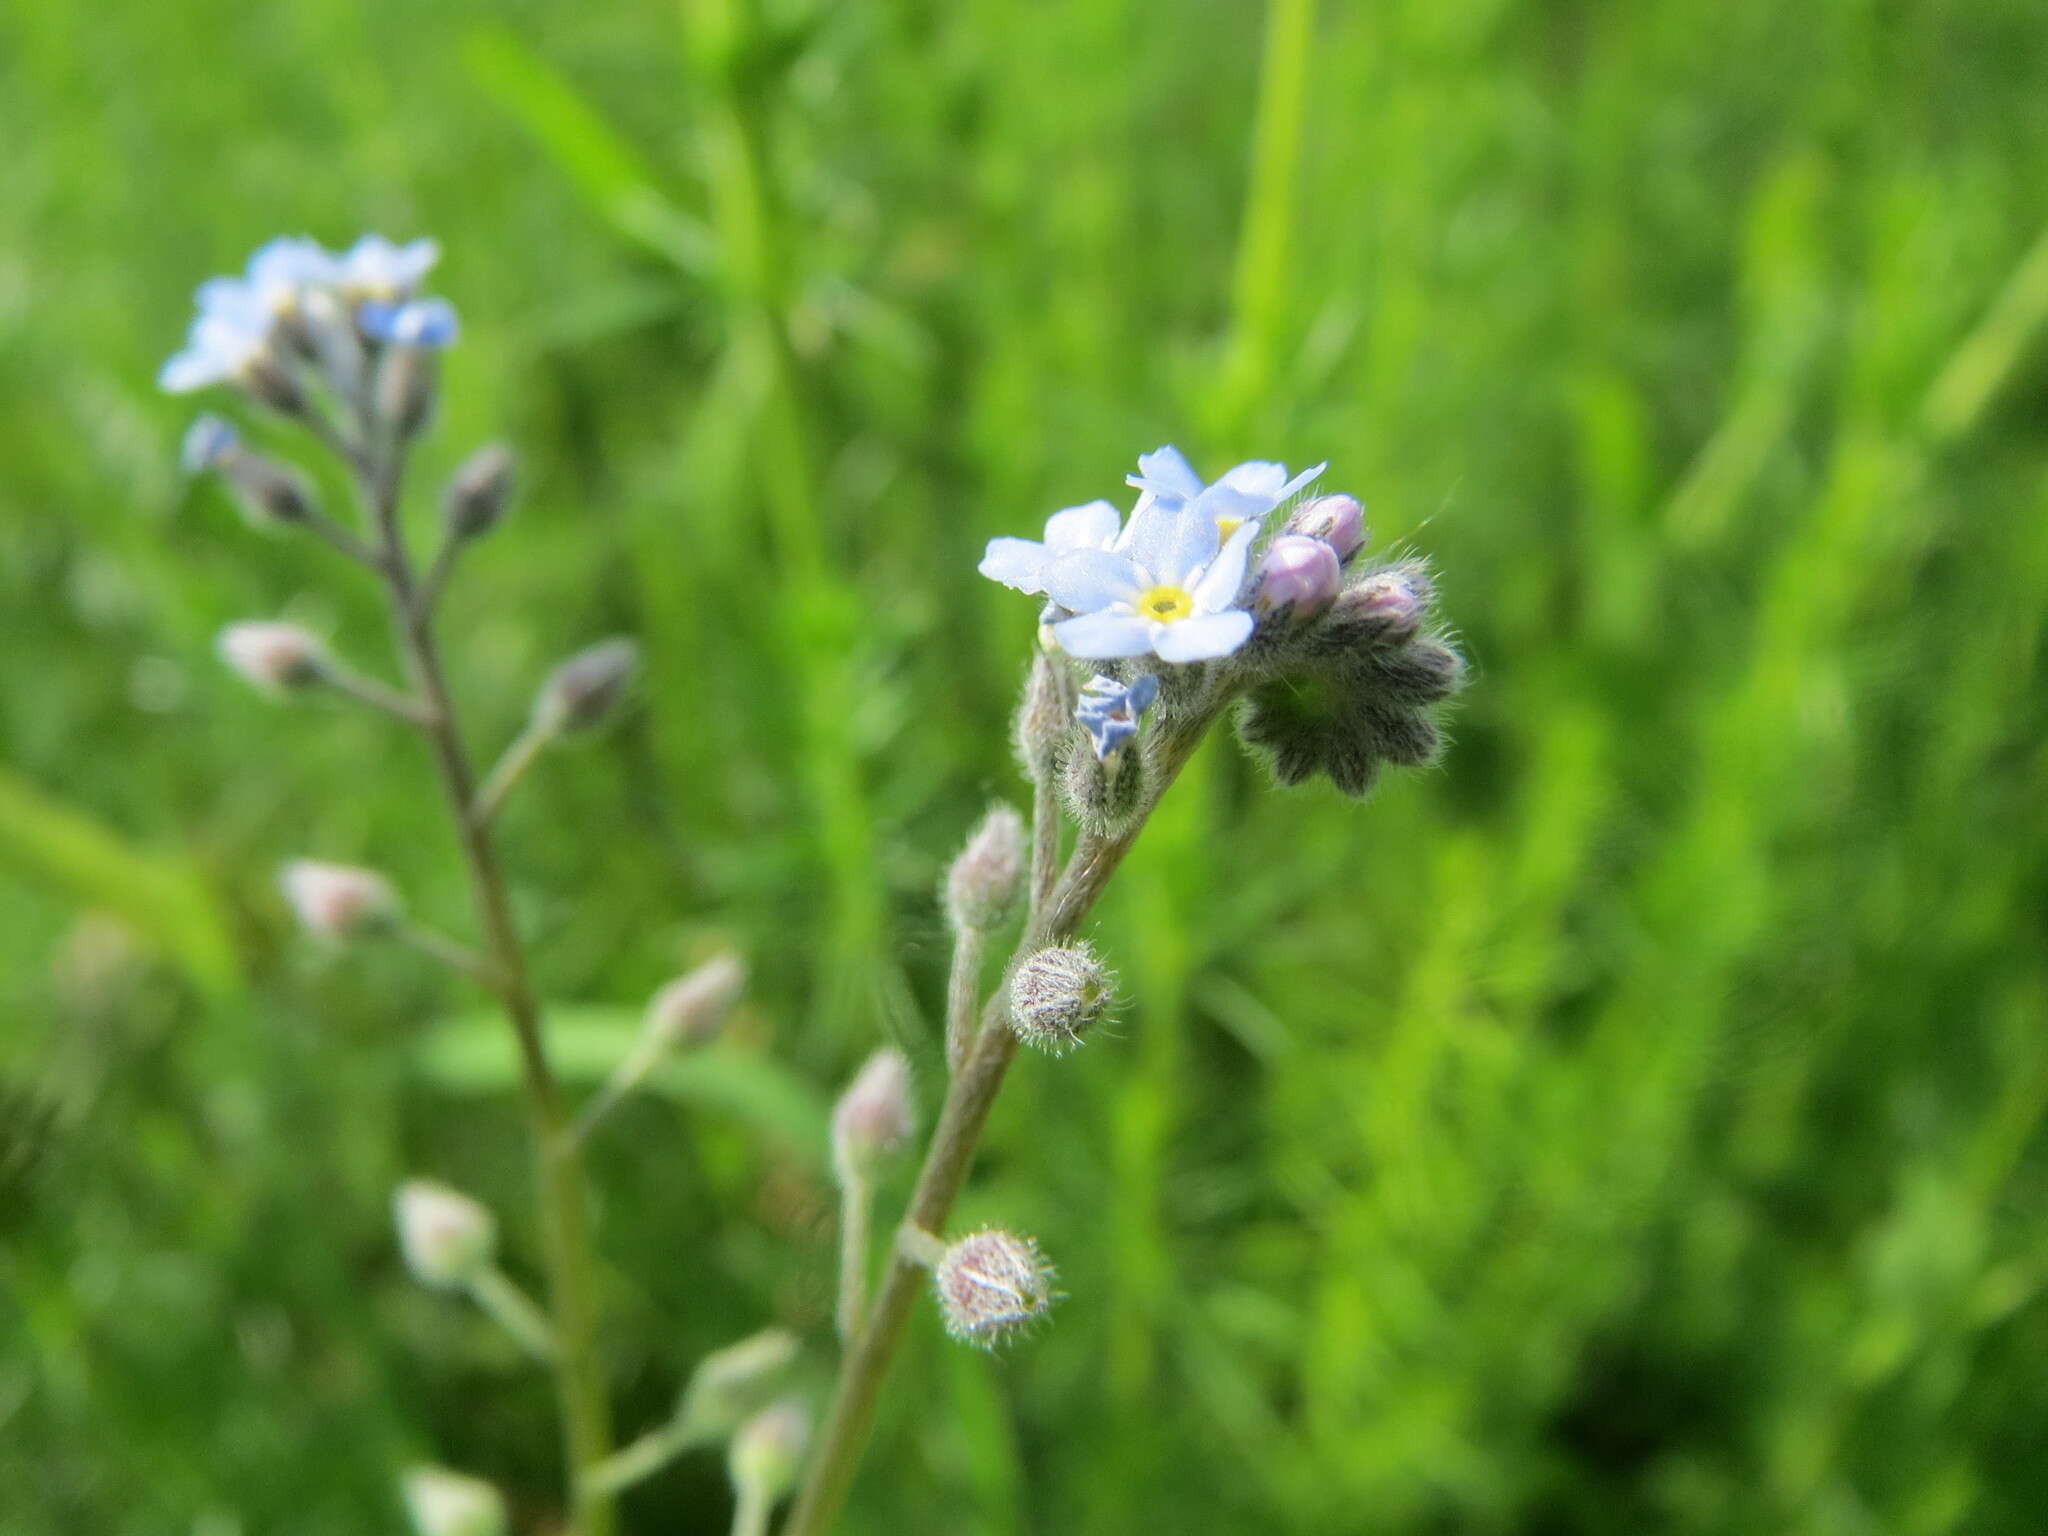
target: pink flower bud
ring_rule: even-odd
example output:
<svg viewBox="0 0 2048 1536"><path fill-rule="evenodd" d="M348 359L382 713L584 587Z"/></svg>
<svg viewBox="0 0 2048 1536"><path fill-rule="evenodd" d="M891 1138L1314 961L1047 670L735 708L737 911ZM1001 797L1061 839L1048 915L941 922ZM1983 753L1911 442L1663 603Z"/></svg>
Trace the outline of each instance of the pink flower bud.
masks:
<svg viewBox="0 0 2048 1536"><path fill-rule="evenodd" d="M956 1340L990 1348L1008 1340L1048 1310L1054 1299L1054 1271L1033 1242L998 1230L984 1230L950 1245L934 1269L934 1287L945 1328Z"/></svg>
<svg viewBox="0 0 2048 1536"><path fill-rule="evenodd" d="M280 875L280 887L302 926L317 936L340 941L372 934L392 923L399 911L399 902L389 882L373 871L352 867L302 860L287 865Z"/></svg>
<svg viewBox="0 0 2048 1536"><path fill-rule="evenodd" d="M1316 498L1303 504L1288 521L1283 534L1317 539L1331 547L1339 562L1347 561L1365 543L1364 510L1358 499L1348 495L1333 495Z"/></svg>
<svg viewBox="0 0 2048 1536"><path fill-rule="evenodd" d="M327 667L324 649L312 635L295 625L270 622L248 622L231 625L220 634L217 647L223 660L254 686L267 693L279 694L316 685L325 680Z"/></svg>
<svg viewBox="0 0 2048 1536"><path fill-rule="evenodd" d="M402 1493L416 1536L502 1536L507 1529L507 1514L503 1498L492 1485L476 1478L437 1467L423 1466L411 1469L403 1476Z"/></svg>
<svg viewBox="0 0 2048 1536"><path fill-rule="evenodd" d="M1430 597L1425 579L1399 568L1375 572L1339 596L1332 614L1332 622L1351 643L1398 644L1412 637L1419 627Z"/></svg>
<svg viewBox="0 0 2048 1536"><path fill-rule="evenodd" d="M904 1147L915 1129L908 1060L900 1050L885 1048L874 1053L841 1096L832 1115L832 1138L836 1170L843 1186L866 1177L882 1159Z"/></svg>
<svg viewBox="0 0 2048 1536"><path fill-rule="evenodd" d="M985 931L998 927L1010 913L1022 889L1026 852L1026 833L1019 814L1006 804L994 804L948 872L946 891L947 916L955 928Z"/></svg>
<svg viewBox="0 0 2048 1536"><path fill-rule="evenodd" d="M746 980L746 968L735 953L724 952L662 987L650 1000L645 1025L647 1036L665 1048L700 1046L718 1036Z"/></svg>
<svg viewBox="0 0 2048 1536"><path fill-rule="evenodd" d="M1260 565L1253 607L1262 620L1271 614L1288 623L1301 623L1327 609L1340 591L1341 579L1338 557L1331 546L1321 540L1286 533L1272 541Z"/></svg>
<svg viewBox="0 0 2048 1536"><path fill-rule="evenodd" d="M493 1263L497 1230L491 1213L475 1199L436 1181L415 1178L401 1185L394 1198L394 1211L401 1250L408 1268L421 1283L440 1289L463 1285Z"/></svg>

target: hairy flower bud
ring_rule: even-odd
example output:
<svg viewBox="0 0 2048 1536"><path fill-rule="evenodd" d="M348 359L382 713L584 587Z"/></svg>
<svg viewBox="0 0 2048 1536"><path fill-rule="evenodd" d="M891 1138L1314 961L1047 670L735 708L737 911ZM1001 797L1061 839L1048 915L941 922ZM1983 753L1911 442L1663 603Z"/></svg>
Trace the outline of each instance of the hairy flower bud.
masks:
<svg viewBox="0 0 2048 1536"><path fill-rule="evenodd" d="M760 1507L770 1507L793 1487L810 1442L810 1419L799 1403L786 1401L757 1412L737 1428L728 1450L728 1471L735 1491Z"/></svg>
<svg viewBox="0 0 2048 1536"><path fill-rule="evenodd" d="M1112 752L1107 758L1098 759L1092 751L1074 751L1069 755L1061 787L1069 812L1082 827L1099 835L1114 836L1127 828L1143 803L1147 772L1141 751L1125 749Z"/></svg>
<svg viewBox="0 0 2048 1536"><path fill-rule="evenodd" d="M797 1358L800 1342L787 1330L771 1327L705 1356L692 1374L677 1410L676 1421L694 1438L712 1439L725 1435L747 1415L758 1409L773 1395Z"/></svg>
<svg viewBox="0 0 2048 1536"><path fill-rule="evenodd" d="M945 1328L956 1340L990 1348L1009 1339L1047 1311L1054 1299L1054 1272L1033 1241L998 1230L984 1230L951 1244L934 1268L934 1287Z"/></svg>
<svg viewBox="0 0 2048 1536"><path fill-rule="evenodd" d="M1009 805L994 804L949 869L945 894L947 917L955 929L986 931L1000 926L1014 908L1022 888L1027 854L1025 829L1020 816Z"/></svg>
<svg viewBox="0 0 2048 1536"><path fill-rule="evenodd" d="M491 532L503 518L515 486L515 460L509 449L500 444L490 444L476 451L459 468L449 484L442 505L442 521L448 537L459 542L479 538Z"/></svg>
<svg viewBox="0 0 2048 1536"><path fill-rule="evenodd" d="M1309 537L1285 534L1273 541L1259 565L1253 607L1262 622L1270 618L1282 624L1300 624L1322 613L1336 598L1342 581L1338 557L1329 543Z"/></svg>
<svg viewBox="0 0 2048 1536"><path fill-rule="evenodd" d="M418 345L389 346L378 367L375 383L375 402L378 415L388 429L402 441L417 435L431 420L437 400L439 363L437 350Z"/></svg>
<svg viewBox="0 0 2048 1536"><path fill-rule="evenodd" d="M850 1185L867 1177L882 1160L903 1148L914 1131L914 1108L911 1095L909 1061L901 1051L887 1046L871 1056L835 1104L831 1124L835 1169L841 1185Z"/></svg>
<svg viewBox="0 0 2048 1536"><path fill-rule="evenodd" d="M726 950L660 988L649 1002L644 1028L646 1037L665 1049L705 1045L718 1036L745 983L746 967L736 954Z"/></svg>
<svg viewBox="0 0 2048 1536"><path fill-rule="evenodd" d="M492 1264L496 1245L496 1223L488 1209L470 1197L436 1180L414 1179L401 1185L394 1196L394 1211L402 1254L409 1269L422 1284L442 1289L462 1286Z"/></svg>
<svg viewBox="0 0 2048 1536"><path fill-rule="evenodd" d="M1073 738L1073 679L1067 667L1057 656L1041 648L1034 660L1014 725L1017 751L1032 781L1041 782L1056 769L1062 748Z"/></svg>
<svg viewBox="0 0 2048 1536"><path fill-rule="evenodd" d="M311 486L299 473L264 456L235 446L217 458L214 465L228 483L246 522L257 529L278 530L302 524L315 516L316 502Z"/></svg>
<svg viewBox="0 0 2048 1536"><path fill-rule="evenodd" d="M302 926L314 935L337 941L373 935L388 927L398 916L399 901L389 882L371 870L306 860L289 863L280 874L280 887Z"/></svg>
<svg viewBox="0 0 2048 1536"><path fill-rule="evenodd" d="M438 1467L420 1466L407 1471L401 1484L404 1499L416 1536L502 1536L507 1529L507 1515L503 1498L493 1486L479 1479Z"/></svg>
<svg viewBox="0 0 2048 1536"><path fill-rule="evenodd" d="M1114 977L1086 945L1040 949L1019 966L1010 984L1010 1020L1021 1042L1056 1055L1078 1046L1087 1034L1106 1014L1114 999Z"/></svg>
<svg viewBox="0 0 2048 1536"><path fill-rule="evenodd" d="M1340 494L1315 498L1303 504L1287 522L1282 534L1315 539L1329 546L1340 563L1347 561L1362 547L1365 537L1363 506L1355 497Z"/></svg>
<svg viewBox="0 0 2048 1536"><path fill-rule="evenodd" d="M557 667L545 681L535 700L535 722L548 729L585 730L600 724L616 707L638 667L640 649L632 639L617 636L581 651Z"/></svg>
<svg viewBox="0 0 2048 1536"><path fill-rule="evenodd" d="M267 348L247 359L236 377L253 399L282 416L299 416L307 407L306 395L289 363Z"/></svg>
<svg viewBox="0 0 2048 1536"><path fill-rule="evenodd" d="M1372 573L1338 596L1321 631L1331 648L1347 649L1376 645L1398 645L1415 636L1432 596L1427 578L1414 569L1399 567Z"/></svg>
<svg viewBox="0 0 2048 1536"><path fill-rule="evenodd" d="M319 685L327 679L327 662L324 648L310 633L295 625L271 622L244 622L229 626L221 634L216 645L221 658L242 677L262 691L275 695Z"/></svg>

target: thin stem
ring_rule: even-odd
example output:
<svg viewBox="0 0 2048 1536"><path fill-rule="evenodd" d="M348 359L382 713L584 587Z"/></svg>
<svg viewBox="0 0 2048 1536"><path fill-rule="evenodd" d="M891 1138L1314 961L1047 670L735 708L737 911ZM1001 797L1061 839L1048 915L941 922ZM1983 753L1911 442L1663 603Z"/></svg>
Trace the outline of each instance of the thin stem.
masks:
<svg viewBox="0 0 2048 1536"><path fill-rule="evenodd" d="M744 1484L737 1491L732 1526L732 1536L767 1536L772 1505L761 1491Z"/></svg>
<svg viewBox="0 0 2048 1536"><path fill-rule="evenodd" d="M900 1257L927 1269L935 1268L945 1255L946 1245L941 1238L907 1220L899 1226L896 1239L896 1253Z"/></svg>
<svg viewBox="0 0 2048 1536"><path fill-rule="evenodd" d="M300 520L298 525L335 549L345 557L373 571L381 572L384 568L382 557L373 548L320 512L314 511Z"/></svg>
<svg viewBox="0 0 2048 1536"><path fill-rule="evenodd" d="M585 1496L611 1498L655 1473L679 1455L705 1442L705 1437L691 1429L680 1420L671 1420L640 1437L583 1473L581 1483Z"/></svg>
<svg viewBox="0 0 2048 1536"><path fill-rule="evenodd" d="M537 1359L550 1362L556 1354L552 1330L545 1316L534 1302L500 1270L491 1267L471 1279L469 1287L473 1299L524 1348Z"/></svg>
<svg viewBox="0 0 2048 1536"><path fill-rule="evenodd" d="M391 935L402 943L452 969L489 990L498 990L499 980L486 960L468 947L435 931L410 923L400 923Z"/></svg>
<svg viewBox="0 0 2048 1536"><path fill-rule="evenodd" d="M558 733L558 727L531 719L496 763L477 792L469 810L469 817L480 827L487 826L495 817L512 790L532 764Z"/></svg>
<svg viewBox="0 0 2048 1536"><path fill-rule="evenodd" d="M431 721L430 710L421 701L329 659L322 674L326 683L337 691L369 707L412 726L425 728Z"/></svg>
<svg viewBox="0 0 2048 1536"><path fill-rule="evenodd" d="M1031 875L1028 912L1030 919L1035 919L1050 894L1057 876L1060 849L1061 813L1051 765L1046 765L1039 773L1034 784Z"/></svg>
<svg viewBox="0 0 2048 1536"><path fill-rule="evenodd" d="M973 1042L979 983L987 937L984 931L975 927L963 925L956 928L948 986L945 1042L948 1068L956 1074L965 1060Z"/></svg>
<svg viewBox="0 0 2048 1536"><path fill-rule="evenodd" d="M873 1195L872 1182L858 1171L847 1171L841 1186L839 1287L835 1317L838 1335L843 1344L850 1344L858 1332L865 1315L866 1307L870 1215Z"/></svg>
<svg viewBox="0 0 2048 1536"><path fill-rule="evenodd" d="M507 888L489 827L470 816L475 797L475 775L460 734L431 620L415 601L416 585L397 519L403 451L396 443L357 473L382 545L386 579L400 645L432 719L424 726L456 832L487 954L517 1041L537 1163L538 1202L556 1350L554 1359L564 1427L566 1459L578 1536L614 1536L616 1507L610 1495L587 1493L577 1477L580 1469L605 1461L612 1449L609 1410L595 1336L595 1260L576 1146L562 1135L567 1115L544 1048L539 1006L529 980L524 948L513 921Z"/></svg>
<svg viewBox="0 0 2048 1536"><path fill-rule="evenodd" d="M842 1362L825 1428L783 1536L824 1536L844 1503L868 1435L885 1378L927 1274L920 1256L899 1243L863 1332ZM961 1070L953 1076L906 1214L905 1225L931 1234L943 1231L1017 1046L1015 1033L1002 1024L1000 988L985 1010L981 1030ZM1217 699L1159 739L1157 784L1143 814L1117 836L1084 835L1045 903L1029 924L1011 962L1012 968L1037 949L1071 940L1137 838L1149 813L1179 774L1226 700Z"/></svg>
<svg viewBox="0 0 2048 1536"><path fill-rule="evenodd" d="M414 595L414 605L423 612L431 614L437 606L451 576L461 552L469 541L451 532L446 533Z"/></svg>

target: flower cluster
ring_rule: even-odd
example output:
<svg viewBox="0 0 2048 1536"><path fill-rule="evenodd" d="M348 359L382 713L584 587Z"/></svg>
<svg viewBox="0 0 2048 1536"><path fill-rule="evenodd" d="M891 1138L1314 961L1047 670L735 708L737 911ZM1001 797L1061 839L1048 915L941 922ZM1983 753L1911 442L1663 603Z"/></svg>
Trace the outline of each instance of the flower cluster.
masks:
<svg viewBox="0 0 2048 1536"><path fill-rule="evenodd" d="M427 239L401 245L371 233L338 254L305 237L278 237L256 251L240 276L215 278L201 285L186 345L161 368L158 383L167 392L183 394L218 385L234 385L287 414L304 408L302 369L309 366L328 386L347 394L359 390L377 350L438 350L455 342L459 328L454 310L445 300L420 298L417 291L440 255L438 245ZM221 440L216 431L206 444L188 444L188 463L196 456L204 463Z"/></svg>

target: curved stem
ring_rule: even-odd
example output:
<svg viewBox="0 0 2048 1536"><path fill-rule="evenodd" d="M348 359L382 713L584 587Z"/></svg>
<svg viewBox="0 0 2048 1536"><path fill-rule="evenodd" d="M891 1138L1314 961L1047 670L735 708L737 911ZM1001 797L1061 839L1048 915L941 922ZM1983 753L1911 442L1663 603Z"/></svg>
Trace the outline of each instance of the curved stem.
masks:
<svg viewBox="0 0 2048 1536"><path fill-rule="evenodd" d="M857 1341L842 1362L827 1421L796 1506L781 1536L824 1536L844 1503L868 1435L882 1387L914 1305L929 1276L920 1257L896 1245L883 1286ZM985 1009L980 1031L949 1087L904 1220L904 1226L942 1234L1017 1046L1016 1035L1002 1021L1004 990L999 988ZM1084 834L1059 880L1029 924L1010 964L1011 969L1040 948L1072 939L1141 832L1144 821L1192 755L1225 701L1216 700L1157 741L1157 779L1144 813L1116 835Z"/></svg>

